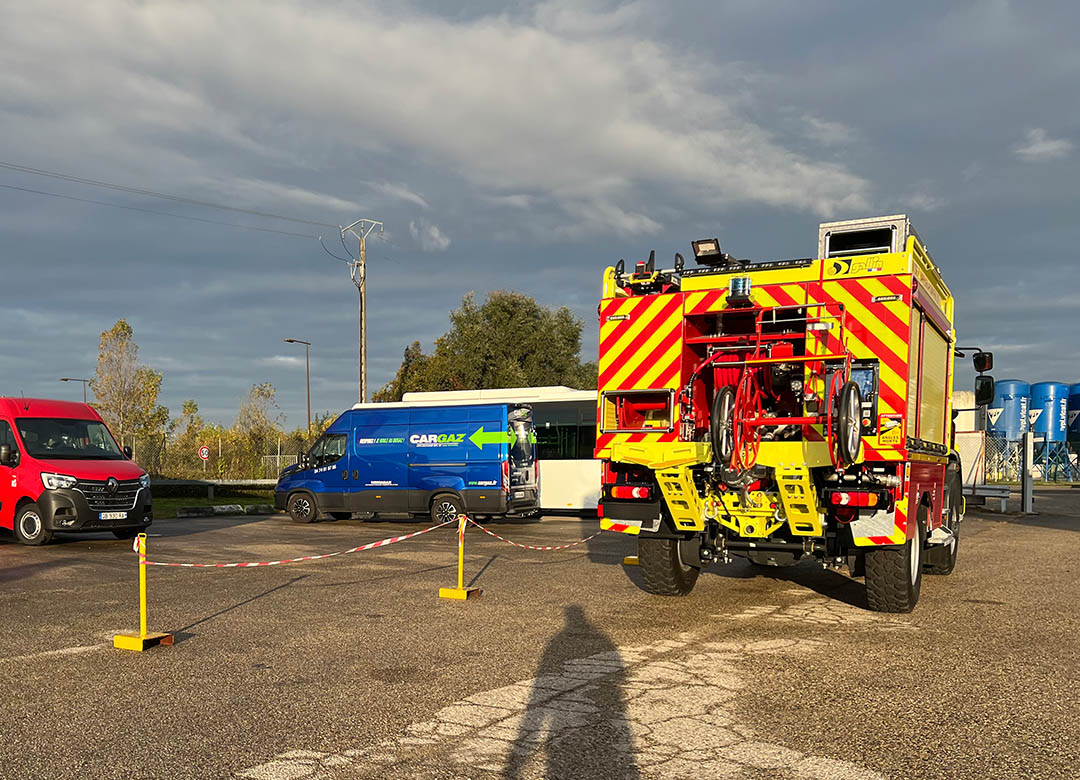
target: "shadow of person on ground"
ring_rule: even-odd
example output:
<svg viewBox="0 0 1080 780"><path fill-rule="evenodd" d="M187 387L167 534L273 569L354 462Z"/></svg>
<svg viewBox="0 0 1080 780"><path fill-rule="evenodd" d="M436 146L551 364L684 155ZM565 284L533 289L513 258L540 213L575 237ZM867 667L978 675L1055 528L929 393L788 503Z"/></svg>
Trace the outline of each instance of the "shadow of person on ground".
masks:
<svg viewBox="0 0 1080 780"><path fill-rule="evenodd" d="M546 645L540 660L530 698L503 776L507 780L543 777L550 780L604 778L638 779L640 774L633 755L633 733L627 718L623 687L627 673L622 659L611 638L587 620L582 606L570 605L565 608L565 626Z"/></svg>

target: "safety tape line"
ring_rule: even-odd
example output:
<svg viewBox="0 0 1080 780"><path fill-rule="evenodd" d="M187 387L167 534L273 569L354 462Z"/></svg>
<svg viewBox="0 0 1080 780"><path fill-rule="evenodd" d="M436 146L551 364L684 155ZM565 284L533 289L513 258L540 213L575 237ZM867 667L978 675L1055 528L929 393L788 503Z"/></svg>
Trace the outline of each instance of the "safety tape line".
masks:
<svg viewBox="0 0 1080 780"><path fill-rule="evenodd" d="M415 532L400 536L388 538L348 549L325 554L305 556L291 559L263 562L202 563L176 562L164 562L141 560L140 563L147 566L163 566L193 568L244 568L272 566L324 559L368 550L389 545L419 536L458 521L452 520Z"/></svg>
<svg viewBox="0 0 1080 780"><path fill-rule="evenodd" d="M580 545L591 540L600 534L602 530L596 532L588 537L568 544L557 546L538 546L528 545L513 541L497 534L485 527L470 518L467 518L469 523L473 525L485 533L493 537L518 548L537 551L555 551L567 549Z"/></svg>

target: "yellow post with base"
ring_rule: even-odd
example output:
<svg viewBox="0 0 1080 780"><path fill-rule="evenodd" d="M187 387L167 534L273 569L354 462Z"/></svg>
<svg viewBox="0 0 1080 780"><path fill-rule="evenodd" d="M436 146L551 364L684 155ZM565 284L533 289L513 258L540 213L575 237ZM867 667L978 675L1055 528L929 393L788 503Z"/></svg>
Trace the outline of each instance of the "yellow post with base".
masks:
<svg viewBox="0 0 1080 780"><path fill-rule="evenodd" d="M439 588L439 598L462 600L478 597L482 591L478 589L465 589L463 579L464 555L464 541L467 518L464 514L459 517L458 542L458 550L459 554L457 584L457 588Z"/></svg>
<svg viewBox="0 0 1080 780"><path fill-rule="evenodd" d="M147 628L148 619L147 608L146 563L146 541L147 537L145 533L139 533L136 539L136 547L139 558L140 629L139 634L118 634L114 636L114 648L129 650L140 652L157 645L171 646L174 641L173 635L166 633L148 633Z"/></svg>

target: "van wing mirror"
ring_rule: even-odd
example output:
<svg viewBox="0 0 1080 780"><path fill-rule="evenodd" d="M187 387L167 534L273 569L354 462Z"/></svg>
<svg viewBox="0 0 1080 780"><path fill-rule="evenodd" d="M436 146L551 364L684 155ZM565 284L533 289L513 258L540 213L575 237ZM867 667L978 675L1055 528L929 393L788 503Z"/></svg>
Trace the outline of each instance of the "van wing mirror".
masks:
<svg viewBox="0 0 1080 780"><path fill-rule="evenodd" d="M984 374L980 374L975 377L975 389L974 387L975 402L977 406L985 406L989 404L994 400L995 390L995 385L993 377Z"/></svg>
<svg viewBox="0 0 1080 780"><path fill-rule="evenodd" d="M974 368L979 374L993 369L993 352L976 351L973 356Z"/></svg>
<svg viewBox="0 0 1080 780"><path fill-rule="evenodd" d="M11 448L8 444L2 444L0 447L0 465L7 466L12 466L14 460Z"/></svg>
<svg viewBox="0 0 1080 780"><path fill-rule="evenodd" d="M122 449L123 455L128 459L132 459L133 455L133 451L130 445L125 445Z"/></svg>

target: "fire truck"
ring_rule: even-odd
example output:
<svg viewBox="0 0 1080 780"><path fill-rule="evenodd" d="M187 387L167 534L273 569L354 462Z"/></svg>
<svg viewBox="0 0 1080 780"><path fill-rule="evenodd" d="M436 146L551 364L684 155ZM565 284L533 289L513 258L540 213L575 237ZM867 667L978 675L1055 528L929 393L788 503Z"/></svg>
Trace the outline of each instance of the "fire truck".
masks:
<svg viewBox="0 0 1080 780"><path fill-rule="evenodd" d="M657 269L655 252L629 270L623 260L605 270L600 316L597 458L602 461L601 528L636 536L643 587L658 595L685 595L692 590L702 568L740 556L757 566L790 566L807 557L865 578L867 605L875 611L906 612L918 602L923 574L949 574L955 566L964 507L959 456L953 448L951 401L956 340L954 329L954 299L939 270L906 215L821 223L817 258L752 262L724 253L717 238L692 242L694 265L676 253L673 269ZM977 404L993 397L992 354L975 349Z"/></svg>

